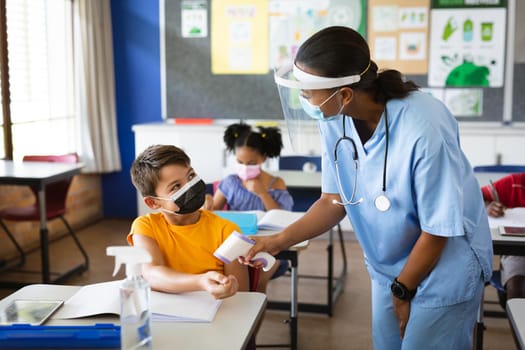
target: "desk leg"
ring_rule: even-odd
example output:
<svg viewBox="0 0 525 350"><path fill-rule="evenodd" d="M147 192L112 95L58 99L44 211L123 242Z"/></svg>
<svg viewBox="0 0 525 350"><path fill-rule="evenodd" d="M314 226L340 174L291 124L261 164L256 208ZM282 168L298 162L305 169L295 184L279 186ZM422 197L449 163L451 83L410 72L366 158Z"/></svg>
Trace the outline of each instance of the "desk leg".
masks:
<svg viewBox="0 0 525 350"><path fill-rule="evenodd" d="M484 296L484 291L483 291L481 296L480 305L478 312L477 320L475 326L473 341L474 344L473 349L478 350L482 350L483 348L483 342L484 324L483 320L484 312L483 308Z"/></svg>
<svg viewBox="0 0 525 350"><path fill-rule="evenodd" d="M48 236L46 213L45 185L38 190L39 201L40 221L40 237L41 253L42 275L42 283L49 283L50 281L49 253Z"/></svg>
<svg viewBox="0 0 525 350"><path fill-rule="evenodd" d="M294 252L294 256L291 260L292 264L291 269L291 297L290 320L290 325L291 347L292 350L297 350L297 345L298 317L298 273L297 269L298 265L297 252Z"/></svg>

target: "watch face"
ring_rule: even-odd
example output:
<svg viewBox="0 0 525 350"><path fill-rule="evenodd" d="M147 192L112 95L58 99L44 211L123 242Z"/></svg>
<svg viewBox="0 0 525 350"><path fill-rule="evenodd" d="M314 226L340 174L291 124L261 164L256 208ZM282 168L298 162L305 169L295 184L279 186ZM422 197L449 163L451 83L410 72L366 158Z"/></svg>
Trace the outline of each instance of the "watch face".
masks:
<svg viewBox="0 0 525 350"><path fill-rule="evenodd" d="M391 291L394 296L402 300L406 300L408 298L407 291L396 281L394 281L391 286Z"/></svg>

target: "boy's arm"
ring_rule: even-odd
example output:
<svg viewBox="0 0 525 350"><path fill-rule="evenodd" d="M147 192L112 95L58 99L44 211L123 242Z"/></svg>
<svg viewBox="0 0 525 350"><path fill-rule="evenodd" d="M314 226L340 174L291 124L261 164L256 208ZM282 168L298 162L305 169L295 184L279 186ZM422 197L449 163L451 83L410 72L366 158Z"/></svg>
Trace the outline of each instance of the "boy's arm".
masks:
<svg viewBox="0 0 525 350"><path fill-rule="evenodd" d="M210 271L203 274L192 274L180 272L166 266L164 259L156 241L149 237L139 234L133 234L133 245L147 250L152 255L152 262L148 264L144 264L142 270L144 278L150 283L152 289L165 292L174 293L179 293L195 291L206 291L216 298L223 298L235 294L238 286L236 281L216 271Z"/></svg>

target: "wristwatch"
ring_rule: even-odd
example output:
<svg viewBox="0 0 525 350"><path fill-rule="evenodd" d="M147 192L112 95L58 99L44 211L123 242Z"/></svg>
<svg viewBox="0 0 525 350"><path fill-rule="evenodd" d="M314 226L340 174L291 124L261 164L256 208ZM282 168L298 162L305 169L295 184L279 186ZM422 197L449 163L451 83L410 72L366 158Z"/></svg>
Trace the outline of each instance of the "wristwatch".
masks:
<svg viewBox="0 0 525 350"><path fill-rule="evenodd" d="M401 300L409 301L415 296L417 289L411 290L413 291L409 290L408 289L405 285L398 281L396 277L392 283L390 288L393 295L397 298Z"/></svg>

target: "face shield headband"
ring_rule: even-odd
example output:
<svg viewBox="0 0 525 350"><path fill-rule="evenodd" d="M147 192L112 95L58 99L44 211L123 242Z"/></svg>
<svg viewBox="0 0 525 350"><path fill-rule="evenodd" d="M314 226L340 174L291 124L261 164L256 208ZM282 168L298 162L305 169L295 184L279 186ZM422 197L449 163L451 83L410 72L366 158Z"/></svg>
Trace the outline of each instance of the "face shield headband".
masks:
<svg viewBox="0 0 525 350"><path fill-rule="evenodd" d="M324 77L311 74L301 70L293 62L289 62L278 69L274 73L274 77L279 93L282 108L287 127L288 133L292 147L297 154L302 154L306 155L319 153L320 147L320 140L318 136L318 121L311 118L303 109L300 99L301 90L311 90L332 89L357 83L361 80L361 76L367 72L370 66L371 61L362 73L343 77ZM339 119L336 115L334 119Z"/></svg>

